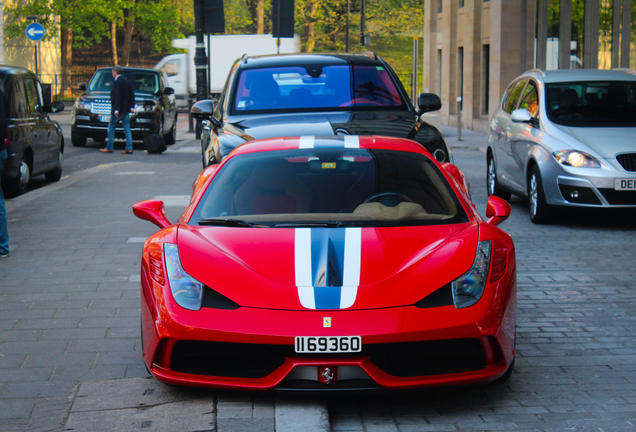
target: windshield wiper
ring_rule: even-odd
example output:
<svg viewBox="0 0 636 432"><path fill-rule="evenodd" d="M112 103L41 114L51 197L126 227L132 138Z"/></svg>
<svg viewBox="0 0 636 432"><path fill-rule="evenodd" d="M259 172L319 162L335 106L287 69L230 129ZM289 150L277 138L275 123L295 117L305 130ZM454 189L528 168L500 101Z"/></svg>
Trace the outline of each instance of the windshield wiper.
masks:
<svg viewBox="0 0 636 432"><path fill-rule="evenodd" d="M336 221L322 221L320 222L308 222L288 223L284 223L273 225L277 228L300 227L330 227L328 228L338 227L349 226L353 224L352 222Z"/></svg>
<svg viewBox="0 0 636 432"><path fill-rule="evenodd" d="M199 225L226 226L231 227L245 227L258 228L267 227L267 225L255 224L245 221L246 220L228 218L228 219L211 219L202 219L198 221Z"/></svg>

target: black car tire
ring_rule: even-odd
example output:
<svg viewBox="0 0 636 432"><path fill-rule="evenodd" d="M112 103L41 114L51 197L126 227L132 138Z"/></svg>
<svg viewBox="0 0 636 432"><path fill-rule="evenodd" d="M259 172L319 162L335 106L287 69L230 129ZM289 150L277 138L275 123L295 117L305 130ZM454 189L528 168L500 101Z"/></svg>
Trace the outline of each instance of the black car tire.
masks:
<svg viewBox="0 0 636 432"><path fill-rule="evenodd" d="M177 133L176 124L176 117L171 128L168 134L164 135L164 140L167 145L171 145L175 143L176 141L176 131Z"/></svg>
<svg viewBox="0 0 636 432"><path fill-rule="evenodd" d="M28 183L30 179L31 169L27 156L23 153L19 170L17 176L7 181L7 191L8 195L12 197L16 197L23 194L27 192L28 188Z"/></svg>
<svg viewBox="0 0 636 432"><path fill-rule="evenodd" d="M79 136L71 132L71 142L74 147L83 147L86 145L87 139L86 137Z"/></svg>
<svg viewBox="0 0 636 432"><path fill-rule="evenodd" d="M493 155L489 152L487 160L487 186L488 196L496 196L501 198L509 202L512 194L502 188L498 181L496 168L495 161Z"/></svg>
<svg viewBox="0 0 636 432"><path fill-rule="evenodd" d="M45 177L47 181L52 182L56 182L60 180L62 175L63 163L63 154L61 150L60 149L58 156L58 163L54 170L45 173Z"/></svg>
<svg viewBox="0 0 636 432"><path fill-rule="evenodd" d="M528 201L529 215L532 222L536 224L545 224L550 222L552 217L552 212L550 207L546 202L540 171L537 166L532 166L532 167L528 176Z"/></svg>

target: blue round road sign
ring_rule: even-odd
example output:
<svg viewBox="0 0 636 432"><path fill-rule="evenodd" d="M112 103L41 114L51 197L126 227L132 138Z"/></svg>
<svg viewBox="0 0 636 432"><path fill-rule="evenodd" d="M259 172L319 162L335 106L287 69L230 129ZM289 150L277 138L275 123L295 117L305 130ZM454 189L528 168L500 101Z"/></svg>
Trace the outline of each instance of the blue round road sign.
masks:
<svg viewBox="0 0 636 432"><path fill-rule="evenodd" d="M33 41L37 41L41 40L44 36L45 30L44 32L44 27L40 24L35 22L30 24L29 24L26 29L26 34L29 39Z"/></svg>

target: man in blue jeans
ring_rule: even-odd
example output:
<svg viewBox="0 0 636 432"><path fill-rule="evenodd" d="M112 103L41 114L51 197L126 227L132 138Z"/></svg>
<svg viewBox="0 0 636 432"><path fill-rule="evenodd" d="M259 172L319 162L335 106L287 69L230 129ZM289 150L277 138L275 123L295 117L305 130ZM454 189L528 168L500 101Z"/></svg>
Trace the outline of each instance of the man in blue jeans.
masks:
<svg viewBox="0 0 636 432"><path fill-rule="evenodd" d="M108 140L106 147L99 150L106 153L112 153L114 148L114 137L117 124L121 121L124 129L126 140L126 146L122 154L133 154L132 137L130 126L130 113L134 111L135 100L134 97L134 92L131 85L122 74L123 68L119 65L115 65L112 70L114 80L111 92L111 115L107 132Z"/></svg>
<svg viewBox="0 0 636 432"><path fill-rule="evenodd" d="M6 118L4 93L0 89L0 181L1 181L3 169L7 158L7 149L8 145L7 134L7 123ZM0 258L7 258L9 255L9 246L8 225L6 209L4 197L2 189L0 184Z"/></svg>

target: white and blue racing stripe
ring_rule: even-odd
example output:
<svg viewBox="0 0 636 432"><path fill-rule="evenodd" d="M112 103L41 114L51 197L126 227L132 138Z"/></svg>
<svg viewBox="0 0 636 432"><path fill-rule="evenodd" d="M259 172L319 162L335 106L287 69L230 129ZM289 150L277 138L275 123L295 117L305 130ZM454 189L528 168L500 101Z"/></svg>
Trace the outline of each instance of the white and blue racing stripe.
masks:
<svg viewBox="0 0 636 432"><path fill-rule="evenodd" d="M361 228L296 228L295 233L295 278L301 304L307 309L343 309L351 307L355 301L360 280L361 256Z"/></svg>
<svg viewBox="0 0 636 432"><path fill-rule="evenodd" d="M314 136L301 136L299 142L299 149L320 148L326 148L330 147L337 148L360 148L359 137L355 136L343 135L345 136L322 137L316 140Z"/></svg>

